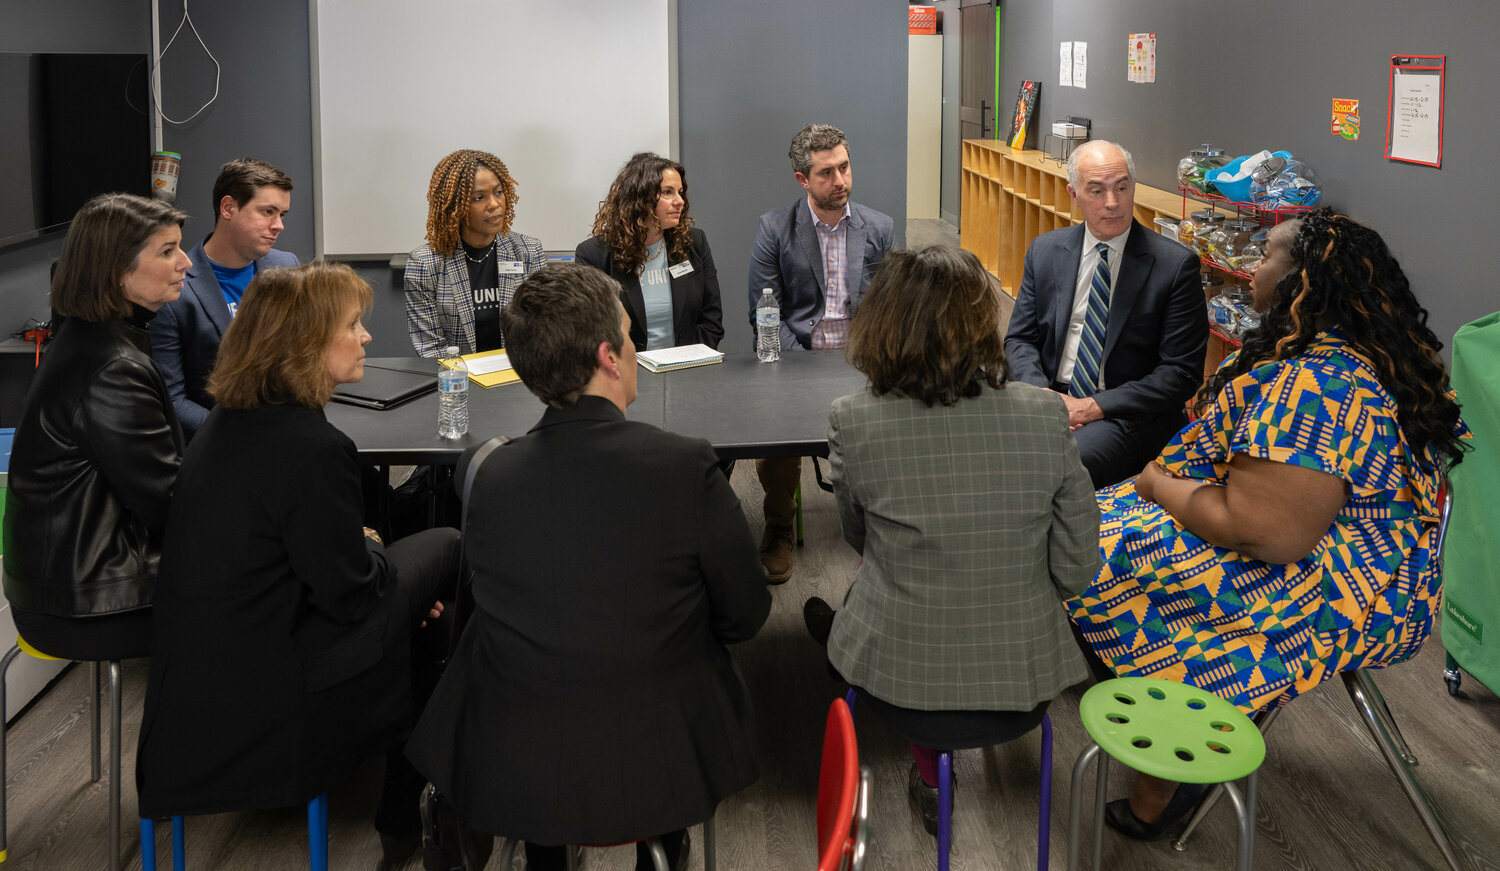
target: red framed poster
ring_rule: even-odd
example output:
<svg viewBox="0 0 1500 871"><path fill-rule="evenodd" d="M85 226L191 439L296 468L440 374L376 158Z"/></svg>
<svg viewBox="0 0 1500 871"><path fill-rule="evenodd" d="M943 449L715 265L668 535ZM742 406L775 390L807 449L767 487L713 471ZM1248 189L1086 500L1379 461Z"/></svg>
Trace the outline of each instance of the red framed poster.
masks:
<svg viewBox="0 0 1500 871"><path fill-rule="evenodd" d="M1442 156L1446 56L1392 55L1390 65L1387 135L1385 156L1389 159L1421 164L1440 168Z"/></svg>

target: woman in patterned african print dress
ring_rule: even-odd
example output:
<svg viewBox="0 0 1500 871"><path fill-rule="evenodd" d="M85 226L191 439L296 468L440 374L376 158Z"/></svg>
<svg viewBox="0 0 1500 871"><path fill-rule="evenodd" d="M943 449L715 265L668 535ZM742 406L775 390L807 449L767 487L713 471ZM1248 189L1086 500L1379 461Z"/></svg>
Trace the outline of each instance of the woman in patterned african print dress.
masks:
<svg viewBox="0 0 1500 871"><path fill-rule="evenodd" d="M1247 713L1285 702L1343 670L1396 663L1413 655L1430 631L1442 581L1434 543L1443 471L1460 457L1464 429L1431 331L1401 269L1376 232L1343 216L1323 210L1271 230L1265 260L1252 278L1253 302L1264 322L1204 387L1197 399L1198 420L1183 429L1136 479L1099 491L1104 567L1092 586L1066 604L1089 647L1117 675L1151 676L1192 684L1226 698ZM1136 838L1158 837L1206 791L1140 776L1130 799L1109 803L1111 825Z"/></svg>

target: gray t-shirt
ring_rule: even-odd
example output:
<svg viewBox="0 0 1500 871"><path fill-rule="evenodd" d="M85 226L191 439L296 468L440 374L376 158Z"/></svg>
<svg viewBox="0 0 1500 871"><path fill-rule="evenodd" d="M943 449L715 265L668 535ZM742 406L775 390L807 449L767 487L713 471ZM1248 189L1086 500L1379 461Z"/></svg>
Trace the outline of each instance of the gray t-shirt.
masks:
<svg viewBox="0 0 1500 871"><path fill-rule="evenodd" d="M648 246L647 257L640 274L640 284L645 308L647 351L673 347L674 340L672 301L665 240L660 240L654 245Z"/></svg>

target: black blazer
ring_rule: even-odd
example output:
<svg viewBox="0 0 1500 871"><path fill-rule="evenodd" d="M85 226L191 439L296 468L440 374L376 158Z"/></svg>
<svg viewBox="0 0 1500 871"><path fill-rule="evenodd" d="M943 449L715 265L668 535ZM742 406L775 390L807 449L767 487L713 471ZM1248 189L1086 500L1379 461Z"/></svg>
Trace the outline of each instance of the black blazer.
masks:
<svg viewBox="0 0 1500 871"><path fill-rule="evenodd" d="M484 532L466 539L477 608L406 749L408 755L475 829L543 844L614 843L685 827L708 818L719 801L757 779L749 697L725 645L753 637L769 614L770 598L750 530L710 444L628 420L609 400L585 395L568 409L549 409L529 434L491 453L474 481L466 528Z"/></svg>
<svg viewBox="0 0 1500 871"><path fill-rule="evenodd" d="M391 747L410 718L410 670L406 596L381 548L362 536L362 495L354 444L326 421L320 408L273 404L254 410L214 409L188 448L170 512L153 623L154 638L137 764L137 784L141 813L158 816L298 805L339 784L368 756Z"/></svg>
<svg viewBox="0 0 1500 871"><path fill-rule="evenodd" d="M701 229L692 229L688 258L692 271L680 277L670 277L673 312L674 345L704 344L716 349L724 334L719 286L716 269L706 236ZM576 261L602 270L621 283L622 301L631 320L630 337L638 350L646 350L645 306L637 272L616 269L608 244L601 237L591 237L578 245L575 252Z"/></svg>
<svg viewBox="0 0 1500 871"><path fill-rule="evenodd" d="M1134 221L1124 249L1120 270L1111 297L1101 366L1106 388L1094 395L1106 418L1149 418L1182 414L1183 407L1202 382L1208 327L1199 275L1199 259L1192 251ZM1026 253L1023 277L1004 344L1012 379L1050 388L1056 379L1074 298L1085 227L1081 224L1037 236Z"/></svg>

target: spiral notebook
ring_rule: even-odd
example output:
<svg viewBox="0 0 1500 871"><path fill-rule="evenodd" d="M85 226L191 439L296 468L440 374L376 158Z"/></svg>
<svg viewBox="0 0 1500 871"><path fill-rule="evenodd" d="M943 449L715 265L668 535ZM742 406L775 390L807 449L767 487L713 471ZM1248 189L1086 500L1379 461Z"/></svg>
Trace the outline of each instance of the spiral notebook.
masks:
<svg viewBox="0 0 1500 871"><path fill-rule="evenodd" d="M714 364L721 362L725 355L703 344L694 344L658 350L637 352L636 359L640 365L652 372L662 372Z"/></svg>

